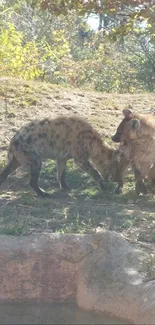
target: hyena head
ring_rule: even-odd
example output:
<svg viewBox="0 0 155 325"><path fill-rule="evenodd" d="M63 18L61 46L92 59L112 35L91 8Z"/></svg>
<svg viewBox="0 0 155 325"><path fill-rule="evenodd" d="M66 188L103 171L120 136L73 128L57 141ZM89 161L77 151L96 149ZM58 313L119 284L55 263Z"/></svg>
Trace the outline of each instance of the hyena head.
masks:
<svg viewBox="0 0 155 325"><path fill-rule="evenodd" d="M127 124L134 116L134 114L130 111L132 110L126 109L122 111L124 112L123 113L124 117L120 124L119 125L115 134L112 138L113 141L118 143L119 142L121 141L121 136L125 129Z"/></svg>
<svg viewBox="0 0 155 325"><path fill-rule="evenodd" d="M126 125L122 133L121 134L120 138L120 142L124 144L124 145L129 144L127 143L131 140L135 140L139 138L139 134L140 128L141 123L139 119L135 118L133 118L127 123L126 124Z"/></svg>

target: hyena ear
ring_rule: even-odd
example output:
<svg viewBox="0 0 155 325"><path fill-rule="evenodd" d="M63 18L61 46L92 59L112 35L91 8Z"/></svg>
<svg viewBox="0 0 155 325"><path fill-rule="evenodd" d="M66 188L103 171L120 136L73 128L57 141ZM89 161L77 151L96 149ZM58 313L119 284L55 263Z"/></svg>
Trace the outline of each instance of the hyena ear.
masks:
<svg viewBox="0 0 155 325"><path fill-rule="evenodd" d="M132 129L137 131L138 130L140 129L140 121L137 119L133 119L129 122L130 124Z"/></svg>
<svg viewBox="0 0 155 325"><path fill-rule="evenodd" d="M130 120L132 117L133 119L133 114L131 110L127 109L125 109L124 108L123 113L125 117L126 118Z"/></svg>

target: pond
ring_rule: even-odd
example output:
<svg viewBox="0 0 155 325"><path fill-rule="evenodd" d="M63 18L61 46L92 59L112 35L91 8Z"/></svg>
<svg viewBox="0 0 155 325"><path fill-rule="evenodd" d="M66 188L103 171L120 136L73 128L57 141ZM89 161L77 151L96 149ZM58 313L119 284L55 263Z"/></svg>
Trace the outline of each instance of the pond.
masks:
<svg viewBox="0 0 155 325"><path fill-rule="evenodd" d="M37 324L35 325L44 324L125 324L124 321L111 317L102 313L99 313L84 311L80 309L74 305L70 304L55 304L45 303L47 304L41 303L16 303L6 303L0 304L0 324L6 324L4 325L14 324L19 325L28 324Z"/></svg>

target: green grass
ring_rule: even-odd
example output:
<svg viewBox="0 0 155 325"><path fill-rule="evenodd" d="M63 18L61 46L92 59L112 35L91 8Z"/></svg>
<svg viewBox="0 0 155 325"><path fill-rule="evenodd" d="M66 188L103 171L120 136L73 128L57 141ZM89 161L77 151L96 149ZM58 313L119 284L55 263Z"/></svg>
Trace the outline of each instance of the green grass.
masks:
<svg viewBox="0 0 155 325"><path fill-rule="evenodd" d="M67 177L66 181L70 188L69 192L60 192L56 176L56 167L54 161L47 161L43 166L39 182L41 186L52 194L51 199L42 199L37 196L29 186L29 180L28 173L24 171L22 175L12 175L8 178L6 186L1 192L0 223L0 233L4 233L14 235L23 235L35 232L49 231L65 233L91 233L105 229L112 230L123 233L127 236L133 235L135 240L151 242L155 242L155 231L153 227L155 220L155 214L153 213L154 197L152 194L146 197L137 198L134 191L133 174L127 176L123 195L114 195L115 183L108 183L105 191L101 192L98 188L97 184L86 174L79 170L73 162L69 161L67 165Z"/></svg>

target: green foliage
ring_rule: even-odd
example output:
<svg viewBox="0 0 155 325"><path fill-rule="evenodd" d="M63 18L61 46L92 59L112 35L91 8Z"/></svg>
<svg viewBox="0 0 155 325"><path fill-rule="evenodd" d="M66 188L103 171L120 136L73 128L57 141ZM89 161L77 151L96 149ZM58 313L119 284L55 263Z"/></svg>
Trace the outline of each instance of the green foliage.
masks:
<svg viewBox="0 0 155 325"><path fill-rule="evenodd" d="M104 3L104 9L109 15L104 15L102 9L102 20L101 18L102 30L93 32L88 24L86 16L79 16L79 12L83 8L82 2L63 1L65 8L69 7L69 11L64 15L60 15L62 12L61 1L54 1L49 4L55 8L59 5L59 14L54 11L54 14L46 10L40 10L39 1L27 0L4 0L1 12L0 33L0 57L1 75L8 75L21 77L27 79L38 79L45 80L52 83L63 84L75 87L80 87L110 92L132 92L142 90L154 91L155 69L154 70L155 62L154 58L155 50L155 35L153 27L153 20L149 20L143 15L143 24L141 24L140 16L140 12L135 14L132 10L131 4L121 11L126 14L127 18L124 23L121 18L122 16L117 14L117 6L113 7L115 1L111 2L111 8ZM93 6L99 2L88 2L88 6ZM153 9L152 18L155 13ZM78 8L77 13L74 9Z"/></svg>
<svg viewBox="0 0 155 325"><path fill-rule="evenodd" d="M56 31L53 33L52 46L49 45L45 38L39 42L31 41L24 43L24 36L22 32L17 31L13 25L9 23L7 28L2 31L0 35L0 45L1 43L0 55L1 75L6 75L17 76L21 77L25 79L33 79L43 75L45 68L43 63L49 59L54 67L56 69L62 58L66 56L69 52L69 48L68 43L65 39L62 31Z"/></svg>
<svg viewBox="0 0 155 325"><path fill-rule="evenodd" d="M118 10L119 11L122 6L130 7L131 6L134 13L134 8L142 4L147 5L148 1L144 0L138 1L140 0L115 0L107 1L99 0L101 1L95 0L73 0L75 1L69 0L38 0L38 3L40 3L43 10L47 9L53 12L58 15L62 14L66 14L67 16L68 10L73 10L73 9L79 12L79 14L83 14L87 12L93 12L97 13L101 10L112 13ZM146 7L142 8L145 13L145 8Z"/></svg>
<svg viewBox="0 0 155 325"><path fill-rule="evenodd" d="M33 79L41 74L41 72L38 68L38 51L35 42L30 41L23 45L23 34L15 30L15 28L12 24L8 24L8 28L3 30L0 35L0 42L1 46L0 51L0 55L1 75L6 75L17 76L22 77L26 79Z"/></svg>

